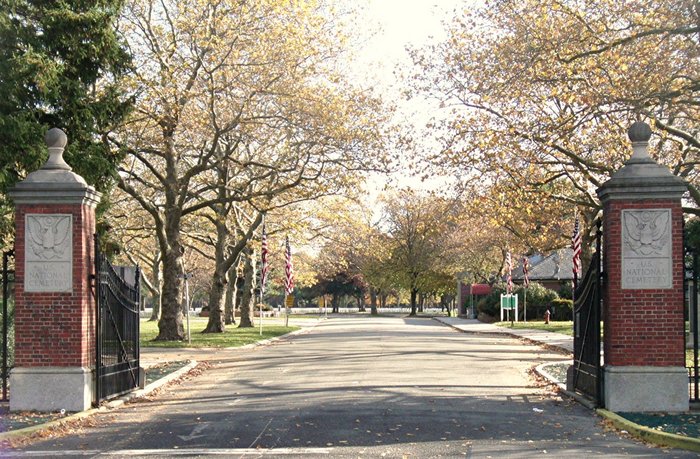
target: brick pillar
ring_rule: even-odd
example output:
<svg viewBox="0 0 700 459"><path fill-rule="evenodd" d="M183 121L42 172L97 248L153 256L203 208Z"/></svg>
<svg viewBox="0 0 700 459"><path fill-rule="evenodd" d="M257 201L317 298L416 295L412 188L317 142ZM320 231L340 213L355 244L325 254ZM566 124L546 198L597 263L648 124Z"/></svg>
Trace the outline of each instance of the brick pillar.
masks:
<svg viewBox="0 0 700 459"><path fill-rule="evenodd" d="M15 366L10 375L11 394L9 407L13 411L31 410L48 411L64 409L68 411L81 411L90 407L93 400L94 385L92 368L95 360L95 303L89 276L94 272L94 253L95 211L100 195L79 176L63 161L62 154L67 141L66 135L59 129L51 129L46 136L50 157L42 168L30 174L9 193L15 203L16 255L15 314Z"/></svg>
<svg viewBox="0 0 700 459"><path fill-rule="evenodd" d="M603 205L604 269L606 276L604 291L604 406L613 411L684 411L688 409L688 375L685 367L683 265L683 216L680 199L687 188L684 182L651 158L647 151L652 129L644 122L635 122L628 132L635 153L618 172L597 191Z"/></svg>

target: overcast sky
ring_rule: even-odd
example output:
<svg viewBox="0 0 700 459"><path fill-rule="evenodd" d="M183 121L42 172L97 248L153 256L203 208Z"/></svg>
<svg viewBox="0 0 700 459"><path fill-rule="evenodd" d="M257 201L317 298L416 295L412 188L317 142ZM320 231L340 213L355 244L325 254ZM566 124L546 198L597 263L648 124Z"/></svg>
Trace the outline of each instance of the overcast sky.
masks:
<svg viewBox="0 0 700 459"><path fill-rule="evenodd" d="M381 87L383 96L390 97L399 107L400 112L399 116L419 130L437 113L437 107L421 100L404 101L401 95L402 82L393 75L397 66L408 68L413 65L406 51L407 46L418 48L426 46L435 41L443 41L446 37L444 21L450 22L454 11L469 0L366 0L367 6L359 23L366 25L360 33L364 33L363 45L357 51L357 62L352 71L358 77ZM410 178L405 170L392 175L391 186L433 189L445 186L445 178L439 178L423 183L414 178ZM375 200L387 182L387 176L373 176L368 183L368 190L371 200Z"/></svg>
<svg viewBox="0 0 700 459"><path fill-rule="evenodd" d="M367 0L367 6L365 11L366 19L361 22L367 24L365 45L358 51L360 68L356 70L367 75L377 76L380 82L388 85L394 81L392 74L396 65L409 65L410 61L405 50L407 46L419 47L429 44L432 37L439 40L445 37L442 20L450 17L456 5L463 3L462 0Z"/></svg>

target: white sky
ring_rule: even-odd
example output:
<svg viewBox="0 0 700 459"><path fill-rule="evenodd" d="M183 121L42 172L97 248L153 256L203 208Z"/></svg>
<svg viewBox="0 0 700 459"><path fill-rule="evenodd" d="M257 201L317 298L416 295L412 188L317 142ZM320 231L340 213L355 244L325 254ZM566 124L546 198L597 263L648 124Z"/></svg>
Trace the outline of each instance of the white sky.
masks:
<svg viewBox="0 0 700 459"><path fill-rule="evenodd" d="M367 81L379 86L384 97L391 98L398 106L400 118L404 118L419 131L437 113L438 108L424 100L405 101L401 93L403 82L393 74L398 67L408 69L413 65L405 47L423 47L446 38L444 22L450 22L455 11L466 5L464 0L365 0L367 6L359 23L364 25L362 32L364 42L357 51L357 62L350 71L361 80ZM409 177L404 173L400 172L392 176L394 186L434 189L445 184L445 179L441 178L423 183ZM376 199L388 180L384 175L370 178L368 185L371 200Z"/></svg>
<svg viewBox="0 0 700 459"><path fill-rule="evenodd" d="M357 73L377 77L378 81L386 85L394 83L393 72L396 65L410 65L410 60L406 51L407 46L421 47L430 43L432 38L439 40L446 37L442 23L442 19L449 19L452 10L464 1L460 0L365 0L367 6L359 24L367 26L360 32L366 40L365 45L358 50L359 67L355 69Z"/></svg>

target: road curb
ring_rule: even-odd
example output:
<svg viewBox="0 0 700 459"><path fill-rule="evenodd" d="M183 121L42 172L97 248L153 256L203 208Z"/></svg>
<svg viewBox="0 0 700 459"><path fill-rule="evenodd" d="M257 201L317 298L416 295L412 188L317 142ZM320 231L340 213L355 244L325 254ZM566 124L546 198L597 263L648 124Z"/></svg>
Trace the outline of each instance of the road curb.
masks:
<svg viewBox="0 0 700 459"><path fill-rule="evenodd" d="M595 411L598 415L608 420L617 428L625 431L637 438L646 441L659 445L688 450L696 452L700 452L700 439L688 437L676 434L666 432L662 432L648 427L637 424L615 413L604 409L600 408Z"/></svg>
<svg viewBox="0 0 700 459"><path fill-rule="evenodd" d="M443 321L441 317L433 317L432 319L440 323L463 333L479 334L484 335L503 335L518 339L520 339L536 345L540 346L568 355L573 353L567 349L554 344L546 343L514 333L502 327L498 327L500 330L484 331L479 331L465 330L456 325Z"/></svg>
<svg viewBox="0 0 700 459"><path fill-rule="evenodd" d="M29 436L45 429L49 429L60 426L65 423L86 418L98 413L112 410L122 406L127 402L147 395L161 387L180 377L194 368L199 363L194 360L181 368L155 381L141 389L130 393L111 401L107 402L102 406L75 413L59 419L11 431L0 433L0 441Z"/></svg>
<svg viewBox="0 0 700 459"><path fill-rule="evenodd" d="M104 412L121 407L126 403L135 399L143 397L180 377L194 368L199 362L195 360L190 360L188 364L181 368L149 384L143 388L108 402L98 408L93 408L73 414L67 416L59 419L15 430L0 433L0 441L4 441L8 440L32 435L40 431L60 426L65 423L86 418L91 416L97 413ZM268 345L272 343L310 330L317 326L325 317L313 324L280 336L238 347L224 348L225 349L251 349L262 346Z"/></svg>
<svg viewBox="0 0 700 459"><path fill-rule="evenodd" d="M557 386L560 393L575 400L579 403L596 412L600 416L610 421L616 428L627 432L638 439L661 446L665 446L687 450L700 453L700 439L659 431L633 422L611 411L600 408L596 409L594 404L575 393L568 391L565 385L560 383L541 367L548 364L543 364L536 367L535 371ZM544 343L512 333L507 330L488 332L478 332L468 331L443 321L438 318L433 319L464 333L487 334L503 334L570 354L571 352L558 346Z"/></svg>
<svg viewBox="0 0 700 459"><path fill-rule="evenodd" d="M561 394L568 396L584 406L594 411L601 417L610 421L615 428L628 433L638 439L660 446L665 446L698 452L700 452L700 439L656 430L649 427L638 424L608 410L601 408L596 408L594 403L575 393L567 390L565 384L560 383L550 374L542 368L552 363L546 363L540 365L535 368L536 372L550 381L557 385Z"/></svg>
<svg viewBox="0 0 700 459"><path fill-rule="evenodd" d="M313 329L322 321L327 320L324 318L319 318L316 322L311 325L307 326L279 336L263 340L248 344L243 346L222 348L228 350L236 350L234 349L243 350L253 349L255 348L265 346L278 341L300 334L307 332Z"/></svg>

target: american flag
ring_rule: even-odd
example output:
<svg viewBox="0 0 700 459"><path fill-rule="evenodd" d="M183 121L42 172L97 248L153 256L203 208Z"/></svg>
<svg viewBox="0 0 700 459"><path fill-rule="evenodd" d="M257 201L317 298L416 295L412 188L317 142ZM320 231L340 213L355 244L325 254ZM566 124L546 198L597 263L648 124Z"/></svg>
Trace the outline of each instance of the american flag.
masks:
<svg viewBox="0 0 700 459"><path fill-rule="evenodd" d="M268 273L269 272L268 253L268 247L265 222L263 222L262 230L261 243L261 292L264 292Z"/></svg>
<svg viewBox="0 0 700 459"><path fill-rule="evenodd" d="M580 277L581 269L581 261L580 257L581 253L581 233L579 229L579 219L576 215L574 229L572 237L573 260L573 274L575 279L578 279Z"/></svg>
<svg viewBox="0 0 700 459"><path fill-rule="evenodd" d="M292 294L294 287L294 277L292 260L291 249L288 236L286 238L285 263L285 293L288 295Z"/></svg>
<svg viewBox="0 0 700 459"><path fill-rule="evenodd" d="M529 287L529 276L528 278L529 270L529 262L528 257L523 257L522 261L523 283L523 284L525 288Z"/></svg>
<svg viewBox="0 0 700 459"><path fill-rule="evenodd" d="M505 261L507 273L507 283L506 287L507 291L508 294L512 293L513 289L512 274L512 262L511 253L508 251L506 255L506 261Z"/></svg>

